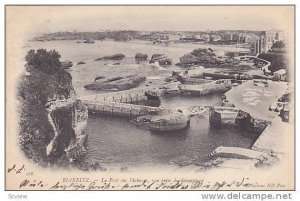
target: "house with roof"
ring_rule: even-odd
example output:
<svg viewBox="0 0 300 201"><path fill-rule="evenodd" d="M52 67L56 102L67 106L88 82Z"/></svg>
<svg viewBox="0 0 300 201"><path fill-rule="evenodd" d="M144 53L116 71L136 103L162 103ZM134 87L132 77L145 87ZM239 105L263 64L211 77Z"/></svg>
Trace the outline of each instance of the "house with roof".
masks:
<svg viewBox="0 0 300 201"><path fill-rule="evenodd" d="M286 69L281 69L273 73L275 78L277 78L277 79L282 81L286 81L287 75Z"/></svg>

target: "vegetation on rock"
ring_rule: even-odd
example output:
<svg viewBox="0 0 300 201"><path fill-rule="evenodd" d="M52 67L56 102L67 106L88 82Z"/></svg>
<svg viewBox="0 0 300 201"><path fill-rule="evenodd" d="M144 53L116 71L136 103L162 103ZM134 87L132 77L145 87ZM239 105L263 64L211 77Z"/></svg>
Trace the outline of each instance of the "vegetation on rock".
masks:
<svg viewBox="0 0 300 201"><path fill-rule="evenodd" d="M45 104L50 101L54 101L58 99L67 99L75 94L72 84L72 78L70 74L61 68L61 64L59 60L60 56L55 50L48 51L44 49L40 49L36 51L30 50L25 58L27 64L25 65L27 73L21 76L19 84L17 97L20 105L19 140L21 148L25 154L25 156L42 165L48 165L49 161L46 152L46 147L53 138L54 136L54 132L48 120L48 112L46 109Z"/></svg>

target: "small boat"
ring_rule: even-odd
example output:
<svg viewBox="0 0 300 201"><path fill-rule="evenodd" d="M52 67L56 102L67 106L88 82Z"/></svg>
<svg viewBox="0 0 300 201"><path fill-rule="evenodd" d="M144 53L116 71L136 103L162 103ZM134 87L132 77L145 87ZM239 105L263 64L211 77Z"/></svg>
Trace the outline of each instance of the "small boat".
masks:
<svg viewBox="0 0 300 201"><path fill-rule="evenodd" d="M199 116L207 112L208 111L208 107L200 106L190 106L188 109L190 113L190 116Z"/></svg>

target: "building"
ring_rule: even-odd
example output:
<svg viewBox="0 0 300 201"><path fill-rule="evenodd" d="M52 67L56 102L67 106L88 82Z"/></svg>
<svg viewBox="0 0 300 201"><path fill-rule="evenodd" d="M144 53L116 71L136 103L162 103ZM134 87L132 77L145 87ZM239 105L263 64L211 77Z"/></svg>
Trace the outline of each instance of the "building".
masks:
<svg viewBox="0 0 300 201"><path fill-rule="evenodd" d="M275 78L282 81L286 81L287 75L287 73L285 69L281 69L273 73Z"/></svg>
<svg viewBox="0 0 300 201"><path fill-rule="evenodd" d="M230 32L226 32L222 34L222 40L225 41L232 41L233 39L233 34Z"/></svg>
<svg viewBox="0 0 300 201"><path fill-rule="evenodd" d="M263 33L263 37L265 37L264 52L265 52L269 51L274 44L275 42L279 41L284 40L284 33L281 31L266 31L264 32Z"/></svg>
<svg viewBox="0 0 300 201"><path fill-rule="evenodd" d="M260 54L264 52L265 52L265 47L264 49L265 43L265 37L259 36L261 37L255 38L253 38L250 46L251 54L251 55L255 55Z"/></svg>
<svg viewBox="0 0 300 201"><path fill-rule="evenodd" d="M282 31L264 31L260 36L252 37L252 39L245 39L245 41L249 40L249 41L251 48L250 47L252 55L254 55L262 53L266 53L271 49L275 42L279 41L283 41L285 39L284 34Z"/></svg>
<svg viewBox="0 0 300 201"><path fill-rule="evenodd" d="M210 38L211 37L207 34L201 34L200 33L199 38L204 41L209 42Z"/></svg>
<svg viewBox="0 0 300 201"><path fill-rule="evenodd" d="M221 36L219 35L210 35L210 41L213 42L221 41Z"/></svg>
<svg viewBox="0 0 300 201"><path fill-rule="evenodd" d="M170 40L175 41L180 39L180 35L176 34L170 34L168 35L169 39Z"/></svg>

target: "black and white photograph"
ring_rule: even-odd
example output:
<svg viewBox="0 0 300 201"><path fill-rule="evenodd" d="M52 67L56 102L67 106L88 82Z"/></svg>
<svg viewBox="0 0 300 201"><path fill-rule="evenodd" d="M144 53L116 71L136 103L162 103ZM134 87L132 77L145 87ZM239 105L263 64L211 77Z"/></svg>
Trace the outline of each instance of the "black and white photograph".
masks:
<svg viewBox="0 0 300 201"><path fill-rule="evenodd" d="M77 5L5 5L5 91L6 128L5 133L5 190L49 191L74 190L121 190L176 191L193 190L201 191L230 190L295 190L295 182L295 6L291 5Z"/></svg>

